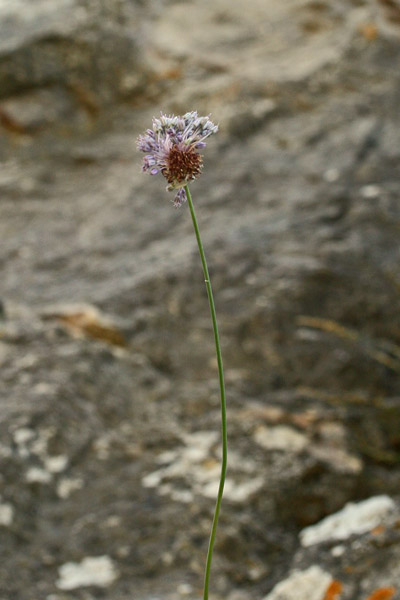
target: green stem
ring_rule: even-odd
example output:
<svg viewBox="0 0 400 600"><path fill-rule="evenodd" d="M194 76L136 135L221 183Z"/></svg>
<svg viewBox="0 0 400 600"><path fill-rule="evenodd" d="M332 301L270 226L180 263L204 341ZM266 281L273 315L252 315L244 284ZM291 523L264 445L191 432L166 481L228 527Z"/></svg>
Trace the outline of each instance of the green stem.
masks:
<svg viewBox="0 0 400 600"><path fill-rule="evenodd" d="M227 434L226 401L223 368L217 321L212 289L206 260L190 191L186 184L185 190L196 236L204 274L213 326L219 377L221 408L222 436L222 458L220 479L215 509L210 536L206 564L205 570L203 600L208 600L210 573L211 569L212 557L218 522L222 499L226 475L227 463Z"/></svg>

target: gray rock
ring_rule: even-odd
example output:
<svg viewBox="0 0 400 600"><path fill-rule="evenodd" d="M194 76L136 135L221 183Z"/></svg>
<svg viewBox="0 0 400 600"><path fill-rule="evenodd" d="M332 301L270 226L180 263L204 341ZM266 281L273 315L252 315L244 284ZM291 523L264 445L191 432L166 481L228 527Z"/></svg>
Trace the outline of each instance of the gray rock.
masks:
<svg viewBox="0 0 400 600"><path fill-rule="evenodd" d="M59 590L62 565L82 566L86 557L108 557L117 574L106 591L115 600L200 598L204 563L220 461L218 380L204 284L187 206L173 211L162 179L143 176L134 140L149 124L153 114L193 109L212 114L221 128L206 150L204 174L192 187L210 268L219 319L228 393L230 464L212 575L212 598L258 600L293 586L292 573L325 573L343 584L343 600L365 600L377 587L399 587L398 512L400 386L399 256L399 45L395 23L381 27L389 11L362 0L284 3L273 0L248 3L245 10L226 1L164 2L1 2L0 71L1 91L0 186L1 293L7 319L0 321L0 504L1 508L0 589L6 599L90 600L103 592L95 585ZM378 496L389 496L396 507L384 522L341 540L327 540L303 547L300 532L308 527L321 528L344 506Z"/></svg>
<svg viewBox="0 0 400 600"><path fill-rule="evenodd" d="M30 133L34 129L60 121L64 123L77 118L75 113L81 110L93 119L104 106L140 91L149 72L149 67L140 48L144 27L143 13L138 2L132 0L107 2L99 1L58 0L50 3L45 0L8 2L3 0L0 4L0 79L1 99L13 98L1 105L1 117L4 126L19 133ZM40 90L32 93L32 88Z"/></svg>
<svg viewBox="0 0 400 600"><path fill-rule="evenodd" d="M399 512L398 504L394 503L389 497L371 498L347 508L330 518L340 520L343 533L347 520L348 537L341 541L335 540L334 536L329 540L321 540L314 545L301 549L296 553L292 566L293 571L306 572L311 569L310 565L323 565L325 571L329 574L332 581L336 582L336 589L341 588L340 598L344 600L366 600L376 592L377 597L380 589L383 596L385 589L387 597L394 597L400 581L400 574L398 566L398 559L400 548L400 538L397 527ZM351 522L347 518L351 509L356 521L366 523L367 510L371 518L373 507L378 509L375 513L375 518L379 520L379 525L371 523L371 527L363 532L356 533ZM314 526L321 531L324 526L323 522Z"/></svg>

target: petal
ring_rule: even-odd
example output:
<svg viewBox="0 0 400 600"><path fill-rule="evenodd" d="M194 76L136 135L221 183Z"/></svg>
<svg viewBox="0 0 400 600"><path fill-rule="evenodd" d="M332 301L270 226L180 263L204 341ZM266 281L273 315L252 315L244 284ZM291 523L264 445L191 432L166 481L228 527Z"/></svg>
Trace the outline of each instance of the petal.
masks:
<svg viewBox="0 0 400 600"><path fill-rule="evenodd" d="M177 209L178 208L186 201L186 193L184 188L180 188L175 197L174 201L174 205Z"/></svg>

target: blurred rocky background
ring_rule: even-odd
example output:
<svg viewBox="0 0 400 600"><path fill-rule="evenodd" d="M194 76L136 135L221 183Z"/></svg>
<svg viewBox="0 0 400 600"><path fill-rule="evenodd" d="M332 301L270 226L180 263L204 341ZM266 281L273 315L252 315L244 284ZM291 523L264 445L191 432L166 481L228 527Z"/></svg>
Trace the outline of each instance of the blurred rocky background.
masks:
<svg viewBox="0 0 400 600"><path fill-rule="evenodd" d="M187 0L0 0L0 365L0 600L198 600L201 596L204 563L219 471L220 423L217 372L204 283L187 206L175 211L161 179L142 175L134 141L160 111L176 114L196 109L221 125L206 150L204 175L192 187L209 262L220 325L228 394L230 463L211 584L212 600L393 600L400 598L400 264L400 3L396 0Z"/></svg>

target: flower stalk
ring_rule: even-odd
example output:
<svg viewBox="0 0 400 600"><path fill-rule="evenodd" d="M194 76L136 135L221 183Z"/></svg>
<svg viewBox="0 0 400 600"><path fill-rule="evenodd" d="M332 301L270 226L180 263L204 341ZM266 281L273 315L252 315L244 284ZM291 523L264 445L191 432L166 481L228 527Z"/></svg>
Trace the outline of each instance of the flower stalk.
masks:
<svg viewBox="0 0 400 600"><path fill-rule="evenodd" d="M147 129L145 133L138 138L137 144L138 150L145 153L141 170L151 175L161 174L168 183L166 190L175 192L174 207L180 207L187 199L192 219L202 264L212 320L218 368L221 406L222 436L222 457L220 479L216 503L209 541L205 570L203 594L203 600L208 600L212 559L227 469L227 434L226 401L222 359L216 314L211 284L206 260L192 199L188 184L202 173L202 156L197 152L206 146L206 140L218 131L218 126L211 121L208 116L199 116L195 110L179 116L161 114L160 118L153 118L153 129Z"/></svg>
<svg viewBox="0 0 400 600"><path fill-rule="evenodd" d="M191 195L189 188L186 184L185 191L193 223L201 259L209 303L214 335L219 377L221 409L222 449L222 457L220 479L215 509L209 541L204 579L203 600L208 600L210 576L213 552L222 499L227 467L227 429L226 406L226 397L222 358L216 314L211 284L205 255Z"/></svg>

